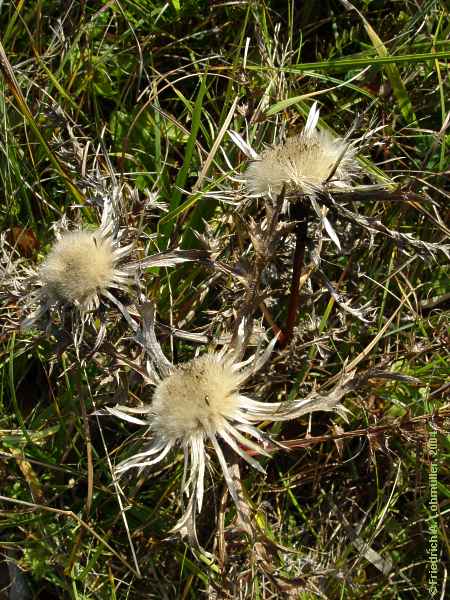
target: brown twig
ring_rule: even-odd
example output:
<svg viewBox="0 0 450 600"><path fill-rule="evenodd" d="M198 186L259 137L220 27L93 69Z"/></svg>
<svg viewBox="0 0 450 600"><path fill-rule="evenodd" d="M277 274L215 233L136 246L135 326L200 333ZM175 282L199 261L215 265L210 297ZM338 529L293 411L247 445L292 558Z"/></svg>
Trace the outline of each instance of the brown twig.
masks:
<svg viewBox="0 0 450 600"><path fill-rule="evenodd" d="M282 331L276 323L273 318L271 313L266 305L264 301L261 301L259 307L265 319L270 326L274 334L274 335L278 335L280 336L282 335Z"/></svg>
<svg viewBox="0 0 450 600"><path fill-rule="evenodd" d="M354 430L331 435L325 435L310 437L299 439L284 440L278 444L268 444L265 448L266 451L272 453L283 451L290 451L299 448L307 448L330 441L335 442L338 440L351 439L357 437L367 437L369 438L387 434L402 433L402 431L414 433L428 423L432 423L436 426L443 427L444 423L450 416L450 409L445 408L436 413L418 416L407 420L398 420L390 424L364 428ZM252 456L257 454L251 449L246 449L247 454Z"/></svg>

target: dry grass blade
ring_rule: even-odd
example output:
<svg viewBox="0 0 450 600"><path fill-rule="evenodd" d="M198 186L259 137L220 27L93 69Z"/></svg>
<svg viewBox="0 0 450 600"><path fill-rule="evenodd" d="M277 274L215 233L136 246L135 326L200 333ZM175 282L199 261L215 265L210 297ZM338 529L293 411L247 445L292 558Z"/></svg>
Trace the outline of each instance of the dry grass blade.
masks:
<svg viewBox="0 0 450 600"><path fill-rule="evenodd" d="M139 575L135 570L126 560L123 556L119 553L105 540L88 524L85 522L72 511L59 509L44 505L29 502L0 495L0 501L7 502L7 503L29 508L39 511L43 511L67 517L74 520L94 537L121 562L131 571L137 576Z"/></svg>
<svg viewBox="0 0 450 600"><path fill-rule="evenodd" d="M16 101L19 110L30 126L39 142L45 150L49 159L58 173L62 178L69 191L73 194L74 198L77 202L84 202L84 198L78 189L74 184L65 169L61 163L52 151L42 134L29 108L15 76L14 71L8 59L2 44L0 40L0 67L7 84Z"/></svg>

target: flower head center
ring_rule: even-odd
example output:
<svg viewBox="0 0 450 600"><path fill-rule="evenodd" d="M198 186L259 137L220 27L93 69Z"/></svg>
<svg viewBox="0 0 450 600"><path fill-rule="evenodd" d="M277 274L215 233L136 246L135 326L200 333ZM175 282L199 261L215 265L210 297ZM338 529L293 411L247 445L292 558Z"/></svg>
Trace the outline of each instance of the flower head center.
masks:
<svg viewBox="0 0 450 600"><path fill-rule="evenodd" d="M109 239L102 238L98 232L79 231L66 233L61 239L56 242L40 269L40 276L45 286L45 290L50 301L59 301L84 304L89 303L98 292L104 290L110 285L114 272L114 262L112 245Z"/></svg>
<svg viewBox="0 0 450 600"><path fill-rule="evenodd" d="M201 433L211 435L217 432L222 426L224 419L232 419L239 405L238 380L237 374L233 371L231 363L223 360L218 354L207 354L175 367L171 374L162 381L157 387L154 394L152 408L154 415L155 428L161 436L171 441L187 439L191 436Z"/></svg>

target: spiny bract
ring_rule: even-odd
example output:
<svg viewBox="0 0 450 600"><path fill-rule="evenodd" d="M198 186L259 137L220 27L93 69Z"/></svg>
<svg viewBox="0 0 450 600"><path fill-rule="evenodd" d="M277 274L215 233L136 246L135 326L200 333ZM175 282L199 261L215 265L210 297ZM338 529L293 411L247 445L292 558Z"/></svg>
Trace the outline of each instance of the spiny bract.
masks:
<svg viewBox="0 0 450 600"><path fill-rule="evenodd" d="M118 308L132 329L136 331L138 326L126 307L117 296L117 291L126 294L133 289L135 298L140 294L141 286L140 276L145 269L152 267L169 267L186 262L209 259L208 253L201 250L184 250L174 249L132 260L132 256L139 238L139 231L128 227L120 227L121 197L117 194L104 197L99 228L92 231L82 229L60 232L48 255L39 267L27 266L23 260L14 257L14 248L8 251L4 241L0 246L2 252L0 268L0 294L10 294L27 315L21 322L22 330L34 327L43 317L47 317L47 326L54 310L61 315L66 305L78 308L78 315L73 322L76 339L81 339L87 321L96 328L92 312L105 302ZM96 339L99 344L104 335L106 325L103 320ZM135 237L129 245L122 243L131 233Z"/></svg>

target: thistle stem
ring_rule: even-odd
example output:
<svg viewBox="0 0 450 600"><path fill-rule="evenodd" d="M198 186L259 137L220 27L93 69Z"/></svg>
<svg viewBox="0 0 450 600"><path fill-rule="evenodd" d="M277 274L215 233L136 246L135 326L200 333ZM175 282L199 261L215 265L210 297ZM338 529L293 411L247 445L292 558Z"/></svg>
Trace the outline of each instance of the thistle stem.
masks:
<svg viewBox="0 0 450 600"><path fill-rule="evenodd" d="M303 267L305 251L307 240L308 210L303 203L295 203L292 209L292 215L295 221L297 221L295 232L296 239L291 283L289 304L285 331L281 335L279 339L279 344L283 349L291 341L293 334L293 330L298 318L298 312L300 304L300 279Z"/></svg>

